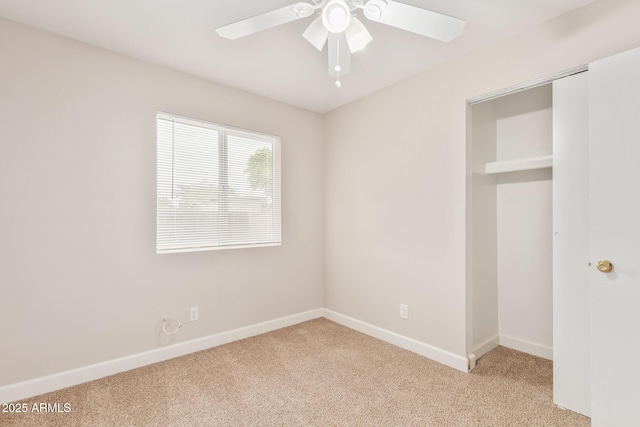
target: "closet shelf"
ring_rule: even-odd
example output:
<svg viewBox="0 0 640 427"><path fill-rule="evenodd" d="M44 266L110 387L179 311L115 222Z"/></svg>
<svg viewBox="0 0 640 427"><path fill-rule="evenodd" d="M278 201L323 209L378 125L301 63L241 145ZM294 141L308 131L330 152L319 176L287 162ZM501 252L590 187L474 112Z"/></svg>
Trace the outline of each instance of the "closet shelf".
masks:
<svg viewBox="0 0 640 427"><path fill-rule="evenodd" d="M547 168L551 168L553 163L553 158L550 154L546 156L543 156L528 158L513 160L493 162L485 164L485 175L512 172Z"/></svg>

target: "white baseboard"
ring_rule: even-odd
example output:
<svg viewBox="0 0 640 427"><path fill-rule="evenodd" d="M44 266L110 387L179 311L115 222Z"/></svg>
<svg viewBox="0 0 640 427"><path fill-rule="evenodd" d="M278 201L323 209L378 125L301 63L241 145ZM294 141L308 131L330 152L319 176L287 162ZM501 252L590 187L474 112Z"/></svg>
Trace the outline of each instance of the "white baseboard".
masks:
<svg viewBox="0 0 640 427"><path fill-rule="evenodd" d="M506 347L546 359L553 360L553 351L552 347L545 346L509 336L500 335L499 340L499 345Z"/></svg>
<svg viewBox="0 0 640 427"><path fill-rule="evenodd" d="M496 334L484 342L474 347L473 353L477 359L481 357L485 354L497 347L500 343L500 337Z"/></svg>
<svg viewBox="0 0 640 427"><path fill-rule="evenodd" d="M338 313L327 309L323 309L324 317L342 325L415 353L463 372L468 372L469 366L469 362L467 358L430 345L416 340L378 327L367 323Z"/></svg>
<svg viewBox="0 0 640 427"><path fill-rule="evenodd" d="M0 403L9 403L65 388L166 360L258 335L317 318L324 317L337 323L433 360L463 372L467 372L469 368L469 359L447 351L338 313L327 309L317 309L205 337L112 360L27 381L0 387Z"/></svg>
<svg viewBox="0 0 640 427"><path fill-rule="evenodd" d="M36 379L0 387L0 403L9 403L83 383L137 368L236 341L297 324L323 316L323 308L309 311L209 336L108 361Z"/></svg>

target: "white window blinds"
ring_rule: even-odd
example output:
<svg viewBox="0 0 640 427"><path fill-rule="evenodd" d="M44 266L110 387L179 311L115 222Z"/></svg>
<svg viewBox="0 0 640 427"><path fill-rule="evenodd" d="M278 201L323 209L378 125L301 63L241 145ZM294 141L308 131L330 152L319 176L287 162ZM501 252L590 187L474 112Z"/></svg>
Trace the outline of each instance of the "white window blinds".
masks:
<svg viewBox="0 0 640 427"><path fill-rule="evenodd" d="M280 141L278 137L240 130L159 112L157 118L157 252L161 253L245 247L277 245L281 242L280 192Z"/></svg>

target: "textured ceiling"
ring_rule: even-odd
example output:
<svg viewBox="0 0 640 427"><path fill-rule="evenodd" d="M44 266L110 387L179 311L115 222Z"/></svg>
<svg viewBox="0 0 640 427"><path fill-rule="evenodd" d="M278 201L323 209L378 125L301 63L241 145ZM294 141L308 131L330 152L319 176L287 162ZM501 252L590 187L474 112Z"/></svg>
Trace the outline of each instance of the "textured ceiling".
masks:
<svg viewBox="0 0 640 427"><path fill-rule="evenodd" d="M467 20L467 25L461 37L449 43L444 43L370 21L360 16L374 40L363 50L352 56L352 72L342 78L342 87L337 89L332 78L328 77L326 48L321 54L300 36L313 18L304 19L237 40L227 40L217 35L214 28L297 2L294 0L54 0L0 0L0 16L6 18L130 56L183 71L207 79L314 111L325 112L347 103L432 67L590 3L595 0L403 0L403 2Z"/></svg>

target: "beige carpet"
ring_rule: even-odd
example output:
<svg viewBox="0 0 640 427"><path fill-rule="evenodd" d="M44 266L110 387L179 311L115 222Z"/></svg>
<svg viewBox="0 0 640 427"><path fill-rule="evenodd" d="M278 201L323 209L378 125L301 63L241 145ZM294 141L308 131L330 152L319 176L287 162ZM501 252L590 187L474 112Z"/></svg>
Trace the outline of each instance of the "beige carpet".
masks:
<svg viewBox="0 0 640 427"><path fill-rule="evenodd" d="M29 405L42 402L71 404L71 412L56 414L0 414L0 425L33 426L509 426L589 426L590 420L573 412L558 409L552 402L552 362L500 347L482 357L473 373L465 374L324 319L318 319L266 334L26 400Z"/></svg>

